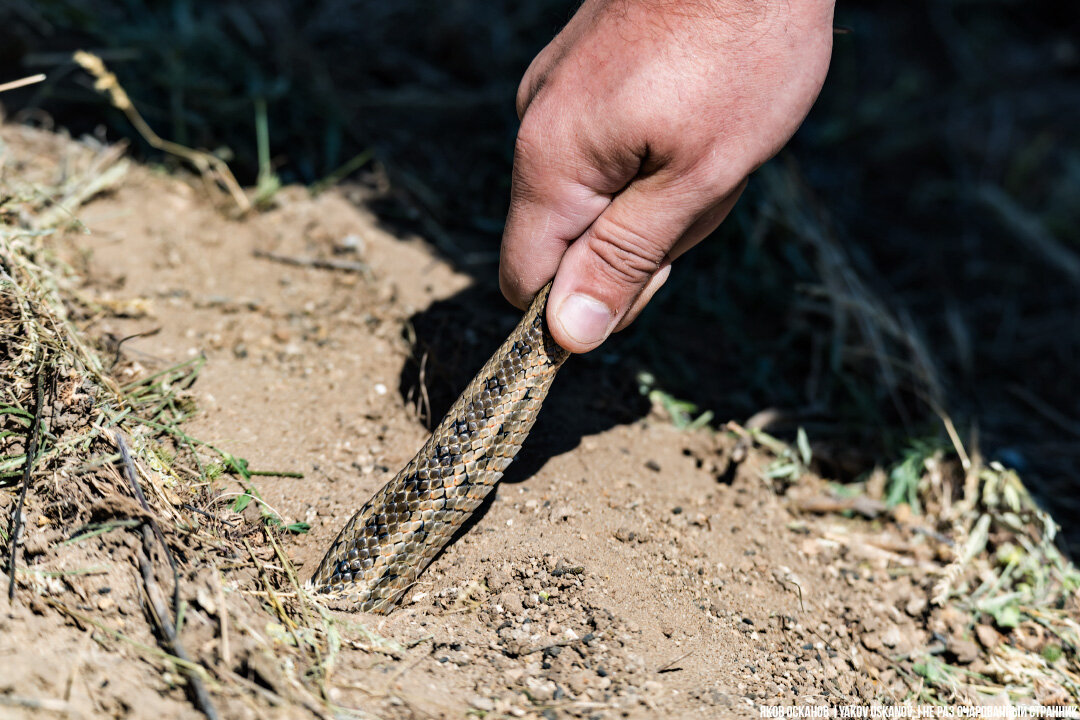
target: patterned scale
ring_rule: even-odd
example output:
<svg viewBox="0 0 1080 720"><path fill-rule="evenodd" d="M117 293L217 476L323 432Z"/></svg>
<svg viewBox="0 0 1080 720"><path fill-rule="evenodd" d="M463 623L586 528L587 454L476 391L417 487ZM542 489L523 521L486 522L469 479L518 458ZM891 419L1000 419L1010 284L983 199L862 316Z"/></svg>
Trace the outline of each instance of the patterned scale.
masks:
<svg viewBox="0 0 1080 720"><path fill-rule="evenodd" d="M354 611L387 612L475 510L500 479L530 431L556 372L569 355L548 334L543 318L550 284L539 293L517 327L462 393L416 456L351 518L334 541L309 582L317 590L343 602L334 604Z"/></svg>

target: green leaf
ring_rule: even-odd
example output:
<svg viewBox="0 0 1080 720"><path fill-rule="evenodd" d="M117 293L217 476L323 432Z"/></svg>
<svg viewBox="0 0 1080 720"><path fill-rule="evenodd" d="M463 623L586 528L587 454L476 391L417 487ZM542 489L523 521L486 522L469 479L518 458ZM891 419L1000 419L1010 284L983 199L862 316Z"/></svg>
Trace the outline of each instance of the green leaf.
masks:
<svg viewBox="0 0 1080 720"><path fill-rule="evenodd" d="M934 657L928 657L926 661L913 663L912 668L915 673L925 678L930 682L934 684L947 684L952 683L954 668Z"/></svg>
<svg viewBox="0 0 1080 720"><path fill-rule="evenodd" d="M245 492L238 496L233 503L232 508L234 512L240 513L244 511L254 498L249 492Z"/></svg>
<svg viewBox="0 0 1080 720"><path fill-rule="evenodd" d="M799 451L803 466L809 468L812 460L812 454L807 435L803 427L800 426L797 431L796 443Z"/></svg>
<svg viewBox="0 0 1080 720"><path fill-rule="evenodd" d="M779 460L768 467L764 473L765 479L796 479L800 473L800 468L796 463Z"/></svg>
<svg viewBox="0 0 1080 720"><path fill-rule="evenodd" d="M1063 650L1061 646L1056 644L1048 644L1043 648L1042 655L1045 660L1050 663L1055 662L1061 658L1063 654Z"/></svg>
<svg viewBox="0 0 1080 720"><path fill-rule="evenodd" d="M1009 629L1017 627L1020 623L1021 619L1020 611L1017 605L1013 604L1008 604L990 611L996 623L999 627Z"/></svg>
<svg viewBox="0 0 1080 720"><path fill-rule="evenodd" d="M223 458L233 471L238 474L246 480L250 478L249 464L246 459L227 454L223 454Z"/></svg>
<svg viewBox="0 0 1080 720"><path fill-rule="evenodd" d="M303 522L295 522L285 526L285 529L290 532L298 534L306 533L310 530L311 526L309 523Z"/></svg>
<svg viewBox="0 0 1080 720"><path fill-rule="evenodd" d="M24 455L18 455L16 456L8 456L0 457L0 472L3 472L20 468L25 464L26 456Z"/></svg>
<svg viewBox="0 0 1080 720"><path fill-rule="evenodd" d="M714 413L711 411L705 411L698 417L691 422L687 427L688 430L696 430L706 426L714 419Z"/></svg>

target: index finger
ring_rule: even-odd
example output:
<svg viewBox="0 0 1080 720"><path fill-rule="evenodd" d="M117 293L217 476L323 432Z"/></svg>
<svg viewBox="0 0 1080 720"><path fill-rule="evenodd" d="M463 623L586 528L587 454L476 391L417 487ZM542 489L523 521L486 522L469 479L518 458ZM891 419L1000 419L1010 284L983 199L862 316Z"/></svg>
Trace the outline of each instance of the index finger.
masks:
<svg viewBox="0 0 1080 720"><path fill-rule="evenodd" d="M503 293L512 304L524 309L539 290L555 276L562 258L568 247L583 233L611 202L610 195L596 190L580 181L573 149L548 141L533 139L531 135L521 132L516 144L510 206L501 244L500 267L500 285Z"/></svg>

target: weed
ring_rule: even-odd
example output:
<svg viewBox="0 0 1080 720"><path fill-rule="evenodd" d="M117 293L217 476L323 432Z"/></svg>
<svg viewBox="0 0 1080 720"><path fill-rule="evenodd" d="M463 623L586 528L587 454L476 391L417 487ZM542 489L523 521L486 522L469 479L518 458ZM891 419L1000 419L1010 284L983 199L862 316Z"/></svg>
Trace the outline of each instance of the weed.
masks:
<svg viewBox="0 0 1080 720"><path fill-rule="evenodd" d="M943 446L939 440L912 440L908 448L904 451L902 459L889 471L886 498L886 504L890 507L894 507L900 503L907 503L915 514L921 513L921 504L919 499L920 483L925 474L927 460L942 452Z"/></svg>

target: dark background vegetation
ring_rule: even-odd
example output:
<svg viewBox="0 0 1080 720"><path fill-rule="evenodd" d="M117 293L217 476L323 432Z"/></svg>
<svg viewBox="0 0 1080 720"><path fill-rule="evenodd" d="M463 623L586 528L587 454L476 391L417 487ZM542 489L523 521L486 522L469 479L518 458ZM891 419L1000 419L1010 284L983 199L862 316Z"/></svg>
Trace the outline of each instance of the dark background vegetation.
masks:
<svg viewBox="0 0 1080 720"><path fill-rule="evenodd" d="M935 407L952 415L967 446L1021 471L1076 541L1080 453L1080 16L1070 4L1045 0L934 0L891 4L841 1L832 70L817 106L787 150L757 175L736 212L715 237L678 264L669 284L635 327L579 363L556 400L567 418L584 402L588 417L564 428L566 437L642 413L637 371L649 371L663 390L727 420L777 408L781 435L805 426L827 471L844 478L898 457L913 440L942 436ZM244 183L254 183L260 169L255 130L257 108L265 102L272 169L285 182L315 183L367 149L377 160L349 177L349 183L388 188L377 200L381 218L396 229L417 232L479 282L472 291L414 318L422 348L431 351L434 413L463 384L513 316L498 299L494 278L516 126L512 95L527 63L573 13L573 2L327 0L247 2L103 0L6 0L0 4L0 80L47 71L47 83L3 96L8 118L132 141L136 152L163 163L68 58L79 47L102 54L151 125L165 138L221 153ZM468 347L454 346L453 322L493 328Z"/></svg>

